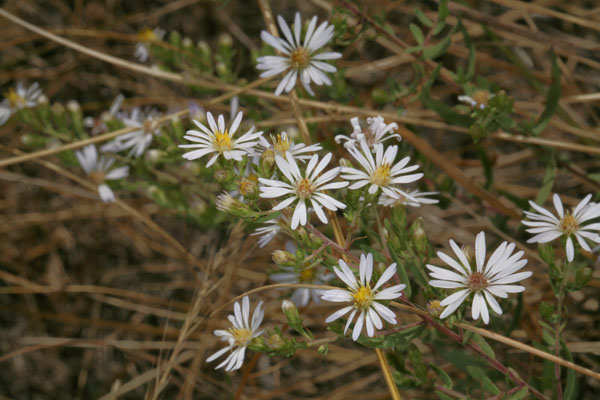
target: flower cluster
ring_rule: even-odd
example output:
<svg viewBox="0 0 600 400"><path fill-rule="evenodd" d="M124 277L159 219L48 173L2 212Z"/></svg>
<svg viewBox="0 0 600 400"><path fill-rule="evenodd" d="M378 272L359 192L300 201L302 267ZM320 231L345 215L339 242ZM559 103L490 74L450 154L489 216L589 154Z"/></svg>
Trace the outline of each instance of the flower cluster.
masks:
<svg viewBox="0 0 600 400"><path fill-rule="evenodd" d="M11 88L6 92L4 94L4 100L0 104L0 126L4 124L11 116L20 110L27 108L31 108L36 106L42 95L42 91L39 87L39 83L34 83L30 86L26 87L20 82L18 82L15 88Z"/></svg>

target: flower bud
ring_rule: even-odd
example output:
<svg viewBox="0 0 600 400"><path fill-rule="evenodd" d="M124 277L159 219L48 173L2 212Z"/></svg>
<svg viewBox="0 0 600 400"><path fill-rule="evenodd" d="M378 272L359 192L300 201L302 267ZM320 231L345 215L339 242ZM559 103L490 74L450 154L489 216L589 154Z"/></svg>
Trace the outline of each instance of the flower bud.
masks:
<svg viewBox="0 0 600 400"><path fill-rule="evenodd" d="M254 173L240 180L238 191L239 190L243 197L249 199L258 197L258 177Z"/></svg>
<svg viewBox="0 0 600 400"><path fill-rule="evenodd" d="M224 48L229 48L231 47L233 43L233 39L232 38L229 34L225 33L224 33L220 35L218 40L219 46L226 47Z"/></svg>
<svg viewBox="0 0 600 400"><path fill-rule="evenodd" d="M285 340L282 338L281 334L275 333L272 334L266 337L265 344L270 348L275 350L279 350L283 348L286 344Z"/></svg>
<svg viewBox="0 0 600 400"><path fill-rule="evenodd" d="M414 243L418 252L422 254L426 253L428 244L428 241L425 230L423 225L422 218L419 218L414 221L410 229L413 240Z"/></svg>
<svg viewBox="0 0 600 400"><path fill-rule="evenodd" d="M259 161L259 168L262 176L270 178L272 173L273 167L275 163L275 151L271 148L267 148L261 155Z"/></svg>
<svg viewBox="0 0 600 400"><path fill-rule="evenodd" d="M76 100L69 100L67 103L67 110L72 113L79 113L81 110L81 108L79 104Z"/></svg>
<svg viewBox="0 0 600 400"><path fill-rule="evenodd" d="M295 304L287 299L282 302L282 310L290 326L291 327L296 330L299 331L303 330L302 325L302 320L300 317L299 312Z"/></svg>
<svg viewBox="0 0 600 400"><path fill-rule="evenodd" d="M182 41L182 46L185 48L189 48L193 46L193 44L192 40L188 37L184 37Z"/></svg>
<svg viewBox="0 0 600 400"><path fill-rule="evenodd" d="M226 192L216 197L216 206L219 210L227 213L232 215L244 218L253 218L257 216L256 212L250 209L250 207L244 203L234 198Z"/></svg>
<svg viewBox="0 0 600 400"><path fill-rule="evenodd" d="M284 266L294 266L297 260L295 256L289 252L287 251L281 250L277 250L272 253L272 259L277 265Z"/></svg>
<svg viewBox="0 0 600 400"><path fill-rule="evenodd" d="M233 177L229 170L223 169L219 169L214 172L213 177L217 182L221 184L225 184L231 181Z"/></svg>

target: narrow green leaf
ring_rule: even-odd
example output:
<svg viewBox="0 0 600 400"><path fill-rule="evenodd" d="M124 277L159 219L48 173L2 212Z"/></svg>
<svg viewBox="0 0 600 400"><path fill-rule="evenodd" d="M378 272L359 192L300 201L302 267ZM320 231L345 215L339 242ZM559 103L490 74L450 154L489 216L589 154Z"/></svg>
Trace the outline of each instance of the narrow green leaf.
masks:
<svg viewBox="0 0 600 400"><path fill-rule="evenodd" d="M533 134L538 135L545 129L554 113L557 109L561 93L561 73L557 61L557 56L552 52L552 75L553 81L547 93L545 108L532 130Z"/></svg>
<svg viewBox="0 0 600 400"><path fill-rule="evenodd" d="M540 205L544 204L550 193L554 184L556 176L557 170L556 160L552 157L550 160L545 172L544 178L540 189L535 199L535 203Z"/></svg>
<svg viewBox="0 0 600 400"><path fill-rule="evenodd" d="M451 36L453 32L450 33L450 34L434 45L428 46L423 49L422 55L425 60L434 59L444 54L450 45L451 43Z"/></svg>
<svg viewBox="0 0 600 400"><path fill-rule="evenodd" d="M435 391L436 395L438 396L440 400L456 400L452 397L451 397L440 391Z"/></svg>
<svg viewBox="0 0 600 400"><path fill-rule="evenodd" d="M415 15L421 24L430 28L433 26L433 22L420 10L416 8L415 9L414 11Z"/></svg>
<svg viewBox="0 0 600 400"><path fill-rule="evenodd" d="M491 347L484 338L480 335L475 333L472 338L472 341L476 343L484 352L486 355L492 359L495 359L495 354L492 348Z"/></svg>
<svg viewBox="0 0 600 400"><path fill-rule="evenodd" d="M424 36L422 30L416 25L410 22L409 26L409 30L410 30L418 45L422 46L424 43Z"/></svg>
<svg viewBox="0 0 600 400"><path fill-rule="evenodd" d="M397 253L392 251L391 254L393 259L397 266L397 271L399 275L400 279L407 287L403 291L408 298L410 298L412 292L409 278L406 269L405 263L398 258Z"/></svg>
<svg viewBox="0 0 600 400"><path fill-rule="evenodd" d="M568 400L577 399L577 389L576 385L577 383L575 371L569 368L568 368L566 372L567 377L565 386L564 391L564 399ZM561 339L561 345L563 354L566 360L573 362L573 358L565 343Z"/></svg>
<svg viewBox="0 0 600 400"><path fill-rule="evenodd" d="M444 387L451 389L453 385L453 383L451 377L440 367L435 364L431 363L430 366L436 373L437 375L440 379Z"/></svg>
<svg viewBox="0 0 600 400"><path fill-rule="evenodd" d="M527 398L529 393L528 388L526 386L517 392L513 394L508 397L508 400L522 400Z"/></svg>
<svg viewBox="0 0 600 400"><path fill-rule="evenodd" d="M470 375L482 385L483 389L489 393L496 395L500 394L500 390L498 388L490 379L481 368L470 366L466 368Z"/></svg>
<svg viewBox="0 0 600 400"><path fill-rule="evenodd" d="M475 72L476 56L475 47L473 42L459 16L458 21L458 27L462 34L465 45L469 52L467 64L467 68L464 77L464 82L468 82L472 80L474 76Z"/></svg>

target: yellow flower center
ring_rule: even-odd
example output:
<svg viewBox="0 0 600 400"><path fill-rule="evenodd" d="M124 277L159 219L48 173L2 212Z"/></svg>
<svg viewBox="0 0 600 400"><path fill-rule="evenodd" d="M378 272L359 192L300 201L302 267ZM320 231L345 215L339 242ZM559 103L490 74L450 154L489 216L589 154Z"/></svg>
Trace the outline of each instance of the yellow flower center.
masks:
<svg viewBox="0 0 600 400"><path fill-rule="evenodd" d="M291 64L292 68L297 69L302 69L307 67L309 63L310 59L309 53L304 47L299 47L292 51L290 58L291 60Z"/></svg>
<svg viewBox="0 0 600 400"><path fill-rule="evenodd" d="M4 97L8 100L11 107L12 108L20 108L24 107L26 102L24 98L20 96L14 88L10 88L7 92L4 93Z"/></svg>
<svg viewBox="0 0 600 400"><path fill-rule="evenodd" d="M488 285L488 281L487 279L483 274L479 272L475 272L470 275L468 279L468 284L471 290L475 292L477 292L487 287Z"/></svg>
<svg viewBox="0 0 600 400"><path fill-rule="evenodd" d="M145 27L139 33L138 31L137 37L139 41L148 42L154 41L158 40L158 38L152 29Z"/></svg>
<svg viewBox="0 0 600 400"><path fill-rule="evenodd" d="M485 107L487 106L490 99L490 94L488 91L484 90L479 90L475 92L474 92L472 96L471 96L473 100L477 103L476 106L479 107L483 105Z"/></svg>
<svg viewBox="0 0 600 400"><path fill-rule="evenodd" d="M363 310L368 308L372 304L373 298L372 292L369 287L361 286L352 296L354 299L354 303L355 307Z"/></svg>
<svg viewBox="0 0 600 400"><path fill-rule="evenodd" d="M214 136L213 143L217 150L222 153L222 152L227 151L232 149L232 142L227 130L223 133L222 133L218 131L214 133Z"/></svg>
<svg viewBox="0 0 600 400"><path fill-rule="evenodd" d="M316 274L316 268L305 268L300 272L299 277L300 282L305 283L309 283L314 281Z"/></svg>
<svg viewBox="0 0 600 400"><path fill-rule="evenodd" d="M387 186L391 180L390 176L391 164L384 164L376 168L376 169L372 174L370 179L371 183L375 184L379 186Z"/></svg>
<svg viewBox="0 0 600 400"><path fill-rule="evenodd" d="M252 333L250 330L246 329L238 329L231 327L229 330L235 341L235 345L239 347L245 346L249 343L252 338Z"/></svg>
<svg viewBox="0 0 600 400"><path fill-rule="evenodd" d="M435 316L439 316L442 312L444 308L439 300L435 299L430 301L427 304L427 309L430 314Z"/></svg>
<svg viewBox="0 0 600 400"><path fill-rule="evenodd" d="M559 226L562 231L566 234L568 235L572 234L577 231L578 231L579 227L579 224L576 218L568 212L564 214L564 216L560 221Z"/></svg>
<svg viewBox="0 0 600 400"><path fill-rule="evenodd" d="M100 171L93 171L89 174L89 178L94 184L99 185L103 183L105 179L105 175L104 172Z"/></svg>
<svg viewBox="0 0 600 400"><path fill-rule="evenodd" d="M282 135L278 134L276 138L273 138L273 145L276 150L281 154L285 154L287 150L289 150L291 143L290 139L286 136L287 137L282 137Z"/></svg>
<svg viewBox="0 0 600 400"><path fill-rule="evenodd" d="M255 192L258 186L258 178L256 175L252 174L247 177L242 179L239 185L239 191L244 197Z"/></svg>
<svg viewBox="0 0 600 400"><path fill-rule="evenodd" d="M309 179L305 178L304 178L300 180L299 180L296 187L296 193L301 199L305 199L311 196L315 189L312 183Z"/></svg>

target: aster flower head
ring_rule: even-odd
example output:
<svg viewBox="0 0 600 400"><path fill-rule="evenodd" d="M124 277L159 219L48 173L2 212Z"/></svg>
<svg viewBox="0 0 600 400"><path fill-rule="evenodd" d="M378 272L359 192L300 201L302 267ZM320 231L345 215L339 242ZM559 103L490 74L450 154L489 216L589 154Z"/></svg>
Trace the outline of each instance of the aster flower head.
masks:
<svg viewBox="0 0 600 400"><path fill-rule="evenodd" d="M280 216L272 220L265 222L264 225L256 229L251 235L260 235L260 238L258 240L259 247L262 248L266 246L271 240L283 230L282 223L284 223L284 217L280 215Z"/></svg>
<svg viewBox="0 0 600 400"><path fill-rule="evenodd" d="M129 156L133 156L139 158L151 144L154 136L159 135L161 131L158 121L161 115L156 109L148 109L142 110L138 107L134 107L130 112L119 112L115 114L116 118L122 121L127 128L135 128L135 130L124 134L118 137L114 140L105 144L101 147L101 151L106 152L116 152L129 150ZM114 107L114 102L111 111L111 113Z"/></svg>
<svg viewBox="0 0 600 400"><path fill-rule="evenodd" d="M215 153L205 166L209 167L221 156L228 160L232 160L241 161L243 156L253 152L254 147L263 133L262 131L256 132L254 126L241 136L235 139L234 136L241 124L243 113L239 112L228 130L226 127L223 115L219 115L216 122L211 112L207 112L206 116L210 129L203 124L196 120L193 120L194 124L201 130L188 130L183 138L196 143L179 145L180 148L192 148L196 149L186 153L182 156L188 160L194 160L208 154Z"/></svg>
<svg viewBox="0 0 600 400"><path fill-rule="evenodd" d="M277 155L284 157L287 151L297 160L306 161L312 157L308 153L323 150L319 143L306 146L304 143L296 143L284 130L282 133L275 135L277 136L270 135L270 142L262 136L259 139L259 146L262 147L262 152L271 148Z"/></svg>
<svg viewBox="0 0 600 400"><path fill-rule="evenodd" d="M318 265L309 265L299 270L292 267L282 267L283 272L274 273L268 277L276 283L296 283L315 284L320 285L324 284L334 277L330 274L326 274L326 270ZM292 294L290 299L297 307L302 307L307 306L311 298L315 304L320 303L320 299L325 290L306 288L296 288Z"/></svg>
<svg viewBox="0 0 600 400"><path fill-rule="evenodd" d="M257 69L262 70L261 78L274 76L285 72L285 76L276 88L275 95L279 95L283 92L289 92L294 88L298 78L308 93L315 95L310 86L311 81L318 85L332 85L331 79L323 72L334 72L338 69L323 61L341 58L341 53L333 52L318 53L320 49L332 39L334 34L334 26L324 22L317 27L317 16L312 17L304 34L304 38L302 42L302 24L300 14L296 13L293 26L293 32L282 17L278 16L277 20L284 39L274 36L266 31L261 32L261 39L283 55L257 57Z"/></svg>
<svg viewBox="0 0 600 400"><path fill-rule="evenodd" d="M150 51L149 47L150 43L155 42L161 41L164 36L165 32L163 29L159 28L152 29L145 27L139 33L138 31L137 37L139 41L136 45L134 54L136 59L137 59L141 62L145 62L148 60Z"/></svg>
<svg viewBox="0 0 600 400"><path fill-rule="evenodd" d="M441 301L440 305L445 307L439 318L443 319L450 315L472 294L473 298L471 308L473 320L477 320L480 316L485 324L489 323L488 304L496 314L502 315L502 311L495 297L507 298L509 293L518 293L524 291L526 287L514 284L533 275L531 271L519 272L527 263L527 259L520 259L524 254L523 250L513 254L515 247L514 243L503 242L492 254L486 262L486 253L485 234L482 230L476 237L474 257L470 257L451 239L449 243L458 260L454 259L441 251L437 252L438 257L452 268L452 271L428 264L429 274L434 280L428 281L431 286L448 289L460 289Z"/></svg>
<svg viewBox="0 0 600 400"><path fill-rule="evenodd" d="M319 219L324 223L328 221L322 207L335 211L339 209L343 209L347 206L325 193L326 190L344 188L349 182L329 182L339 175L341 168L337 167L322 173L332 158L332 153L326 154L320 161L317 154L313 155L302 173L297 164L290 152L286 152L286 158L275 156L276 163L285 180L281 181L271 179L259 178L260 186L260 198L277 198L283 196L287 197L273 208L273 210L281 210L297 202L292 217L291 228L295 229L300 225L304 226L308 222L309 206L313 208Z"/></svg>
<svg viewBox="0 0 600 400"><path fill-rule="evenodd" d="M128 166L113 168L114 159L103 156L98 157L97 148L93 145L89 145L80 150L74 152L81 166L88 176L91 181L98 186L98 191L101 199L105 202L112 202L116 200L113 192L105 182L108 180L115 180L124 178L128 176L129 170Z"/></svg>
<svg viewBox="0 0 600 400"><path fill-rule="evenodd" d="M39 97L42 96L42 92L37 81L27 88L19 81L16 86L16 87L8 89L8 91L4 92L4 100L0 104L0 126L4 124L9 119L11 115L22 109L34 107L38 104Z"/></svg>
<svg viewBox="0 0 600 400"><path fill-rule="evenodd" d="M485 109L490 101L495 95L490 93L486 90L476 90L471 96L467 95L462 95L458 96L458 100L464 103L468 104L473 108L477 108L481 110Z"/></svg>
<svg viewBox="0 0 600 400"><path fill-rule="evenodd" d="M397 123L386 124L382 116L378 116L367 118L367 128L362 127L357 117L351 118L351 123L353 127L353 131L350 136L338 135L335 137L335 141L340 144L343 139L345 141L344 145L346 148L354 146L363 141L370 147L373 152L376 151L376 146L391 138L397 138L398 142L402 137L394 132L398 127Z"/></svg>
<svg viewBox="0 0 600 400"><path fill-rule="evenodd" d="M372 287L373 259L372 254L361 254L359 268L359 279L357 280L352 271L342 259L338 260L340 268L334 267L334 272L347 286L347 290L339 289L326 290L321 299L333 302L348 302L353 303L331 314L326 320L327 324L351 312L344 329L344 334L346 333L355 316L358 315L351 338L356 341L360 335L364 324L369 337L373 337L375 329L383 329L382 318L390 324L396 324L396 316L390 309L380 302L398 298L402 296L402 291L406 285L401 284L381 289L384 284L391 279L396 272L396 263L391 264L381 275L377 282Z"/></svg>
<svg viewBox="0 0 600 400"><path fill-rule="evenodd" d="M228 345L210 356L206 361L210 362L218 358L224 354L230 352L226 359L218 365L215 369L224 367L227 372L241 368L245 355L246 348L254 338L258 337L264 332L258 330L262 322L264 315L264 310L262 301L257 305L250 321L250 303L247 295L242 298L242 304L235 302L234 307L234 314L227 317L232 326L226 330L215 330L214 334L219 337L221 341L226 341Z"/></svg>
<svg viewBox="0 0 600 400"><path fill-rule="evenodd" d="M386 150L382 144L377 144L374 158L366 142L360 141L360 148L350 147L347 149L353 157L361 166L363 170L345 166L342 170L342 178L357 182L349 186L349 189L358 189L370 184L368 191L370 194L374 194L380 189L386 194L391 197L396 198L403 196L415 201L410 195L394 185L413 182L421 178L424 173L407 174L419 168L418 165L406 166L411 158L407 156L394 165L395 158L398 150L397 146L389 146Z"/></svg>
<svg viewBox="0 0 600 400"><path fill-rule="evenodd" d="M565 211L562 202L557 194L553 194L553 201L558 217L549 211L529 200L530 206L539 213L524 211L527 219L520 221L528 227L527 232L535 235L526 242L531 243L546 243L562 236L566 237L566 249L567 259L570 263L574 258L574 250L573 235L581 247L587 251L592 251L587 240L600 244L600 222L590 223L588 222L600 217L600 203L591 203L592 194L588 194L579 204L570 211Z"/></svg>
<svg viewBox="0 0 600 400"><path fill-rule="evenodd" d="M404 206L419 207L423 204L435 204L440 203L438 199L427 197L432 196L439 194L439 192L422 192L418 190L414 190L406 196L401 195L397 198L391 197L384 193L380 196L378 203L383 206L388 207Z"/></svg>

